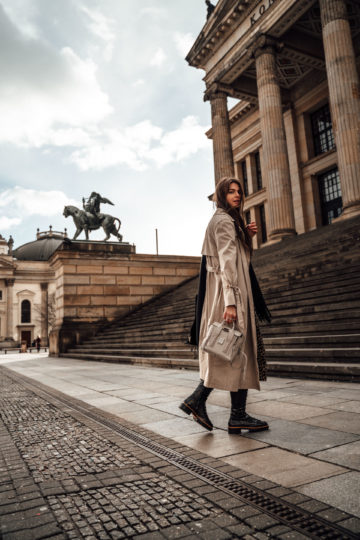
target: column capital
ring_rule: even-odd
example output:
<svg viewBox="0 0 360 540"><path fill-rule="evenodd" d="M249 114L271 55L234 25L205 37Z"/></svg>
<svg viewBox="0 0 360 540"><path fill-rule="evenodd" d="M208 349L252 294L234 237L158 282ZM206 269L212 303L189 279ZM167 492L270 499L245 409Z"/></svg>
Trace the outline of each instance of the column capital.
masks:
<svg viewBox="0 0 360 540"><path fill-rule="evenodd" d="M257 58L263 54L268 53L275 55L275 54L283 49L284 43L280 42L274 38L265 34L261 34L257 36L248 49L247 54L247 58Z"/></svg>
<svg viewBox="0 0 360 540"><path fill-rule="evenodd" d="M347 8L345 0L320 0L321 20L323 29L328 23L341 19L348 20L348 15Z"/></svg>
<svg viewBox="0 0 360 540"><path fill-rule="evenodd" d="M13 287L15 280L15 278L7 278L6 280L5 278L5 283L6 287Z"/></svg>
<svg viewBox="0 0 360 540"><path fill-rule="evenodd" d="M40 282L41 291L47 291L48 287L48 283L46 282L42 282L41 284Z"/></svg>
<svg viewBox="0 0 360 540"><path fill-rule="evenodd" d="M211 101L218 98L222 99L226 99L228 97L229 93L227 90L226 85L224 85L217 83L213 83L208 87L204 93L204 101Z"/></svg>

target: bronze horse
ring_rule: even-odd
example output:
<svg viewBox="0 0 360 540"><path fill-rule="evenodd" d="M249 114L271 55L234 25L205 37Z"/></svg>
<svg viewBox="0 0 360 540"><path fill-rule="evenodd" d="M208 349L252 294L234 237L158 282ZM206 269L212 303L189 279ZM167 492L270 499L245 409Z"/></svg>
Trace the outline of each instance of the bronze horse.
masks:
<svg viewBox="0 0 360 540"><path fill-rule="evenodd" d="M104 241L108 240L111 234L117 237L117 239L122 243L122 235L118 233L122 222L117 218L107 214L101 214L101 217L99 218L74 206L65 206L64 209L63 214L65 218L71 216L76 227L76 231L73 240L77 239L80 234L85 231L86 240L89 240L89 231L98 230L101 226L106 234ZM116 227L115 222L118 222L118 227Z"/></svg>

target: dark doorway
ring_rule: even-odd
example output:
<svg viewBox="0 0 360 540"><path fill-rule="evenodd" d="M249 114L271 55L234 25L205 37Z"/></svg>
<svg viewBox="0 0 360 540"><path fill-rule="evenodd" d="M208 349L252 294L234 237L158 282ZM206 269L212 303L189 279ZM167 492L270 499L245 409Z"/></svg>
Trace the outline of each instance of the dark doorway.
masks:
<svg viewBox="0 0 360 540"><path fill-rule="evenodd" d="M31 331L21 331L21 341L26 341L28 347L32 346L31 345Z"/></svg>
<svg viewBox="0 0 360 540"><path fill-rule="evenodd" d="M341 187L338 169L334 168L318 177L321 203L322 219L322 224L325 225L330 224L334 218L338 217L342 212L342 198Z"/></svg>

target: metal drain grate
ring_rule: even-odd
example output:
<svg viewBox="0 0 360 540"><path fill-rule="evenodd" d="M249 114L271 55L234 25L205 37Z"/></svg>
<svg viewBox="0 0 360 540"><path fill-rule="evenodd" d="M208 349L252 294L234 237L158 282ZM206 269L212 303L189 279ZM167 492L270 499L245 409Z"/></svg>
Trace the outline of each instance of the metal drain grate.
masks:
<svg viewBox="0 0 360 540"><path fill-rule="evenodd" d="M29 389L43 395L48 399L57 401L63 404L86 417L115 432L125 439L163 459L169 463L205 481L209 484L254 507L286 525L313 539L329 540L336 539L346 540L359 539L357 535L339 525L331 523L326 520L262 490L254 486L250 486L239 479L235 479L230 476L207 465L201 463L161 444L153 441L149 438L137 432L103 416L99 413L88 409L72 399L54 390L48 391L41 384L31 380L27 377L9 372L9 376L16 380L20 378Z"/></svg>

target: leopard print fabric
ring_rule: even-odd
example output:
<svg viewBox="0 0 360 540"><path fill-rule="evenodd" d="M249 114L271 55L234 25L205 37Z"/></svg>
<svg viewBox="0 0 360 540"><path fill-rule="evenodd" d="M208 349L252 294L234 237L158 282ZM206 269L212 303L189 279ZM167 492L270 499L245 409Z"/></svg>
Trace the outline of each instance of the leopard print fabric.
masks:
<svg viewBox="0 0 360 540"><path fill-rule="evenodd" d="M257 344L257 358L259 374L259 381L267 381L267 367L266 362L265 349L263 340L260 328L260 323L258 318L255 313L256 330Z"/></svg>

